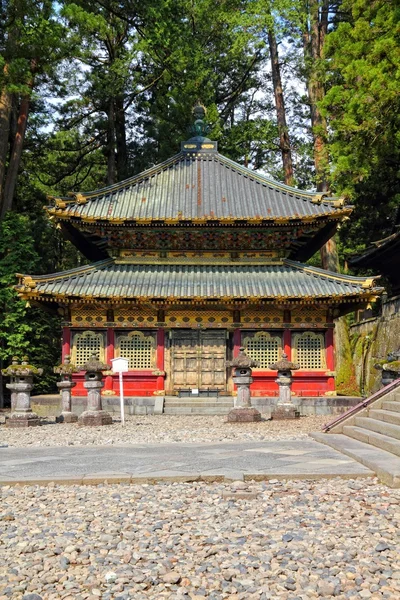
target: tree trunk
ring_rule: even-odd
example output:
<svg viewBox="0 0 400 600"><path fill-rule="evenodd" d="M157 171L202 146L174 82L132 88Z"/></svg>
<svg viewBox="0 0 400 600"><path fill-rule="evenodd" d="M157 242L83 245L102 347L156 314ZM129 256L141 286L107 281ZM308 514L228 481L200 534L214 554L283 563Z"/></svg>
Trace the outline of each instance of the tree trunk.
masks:
<svg viewBox="0 0 400 600"><path fill-rule="evenodd" d="M115 183L116 179L116 167L115 144L115 120L114 103L114 99L110 97L108 104L108 114L107 137L107 185L111 185Z"/></svg>
<svg viewBox="0 0 400 600"><path fill-rule="evenodd" d="M303 32L303 44L307 78L307 85L310 107L313 142L313 151L316 174L317 191L322 192L327 192L329 188L328 176L329 172L329 157L327 143L327 123L320 110L318 103L325 97L325 89L320 70L320 63L323 53L323 47L328 26L328 14L329 4L328 0L309 0L308 6L309 10L308 23ZM339 272L339 263L336 242L333 238L321 248L321 258L323 269Z"/></svg>
<svg viewBox="0 0 400 600"><path fill-rule="evenodd" d="M13 200L17 182L18 173L22 152L26 129L30 103L30 95L25 95L21 101L17 126L17 130L12 149L10 160L7 171L4 188L4 194L0 218L4 218L5 213L12 209ZM33 81L31 87L33 87Z"/></svg>
<svg viewBox="0 0 400 600"><path fill-rule="evenodd" d="M268 31L268 36L271 62L272 76L274 91L277 118L280 144L280 148L282 155L285 183L288 185L293 185L293 167L290 142L288 131L282 83L280 69L278 50L275 34L271 26Z"/></svg>
<svg viewBox="0 0 400 600"><path fill-rule="evenodd" d="M117 164L116 168L118 181L121 181L127 178L128 174L128 160L126 138L126 124L123 97L119 95L115 100L115 124L116 146L116 150Z"/></svg>
<svg viewBox="0 0 400 600"><path fill-rule="evenodd" d="M7 158L8 154L9 144L10 119L11 115L11 95L4 86L0 96L0 216L3 212L3 206L4 188Z"/></svg>

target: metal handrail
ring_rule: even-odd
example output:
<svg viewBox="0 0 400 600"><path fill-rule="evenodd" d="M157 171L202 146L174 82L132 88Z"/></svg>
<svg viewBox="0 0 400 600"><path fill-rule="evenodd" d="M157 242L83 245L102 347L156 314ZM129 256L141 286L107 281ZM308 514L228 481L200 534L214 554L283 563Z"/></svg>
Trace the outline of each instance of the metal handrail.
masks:
<svg viewBox="0 0 400 600"><path fill-rule="evenodd" d="M341 414L332 421L327 424L323 427L323 432L328 432L329 430L360 410L366 407L374 401L400 386L400 378L399 378L379 390L355 406L351 407L347 412Z"/></svg>

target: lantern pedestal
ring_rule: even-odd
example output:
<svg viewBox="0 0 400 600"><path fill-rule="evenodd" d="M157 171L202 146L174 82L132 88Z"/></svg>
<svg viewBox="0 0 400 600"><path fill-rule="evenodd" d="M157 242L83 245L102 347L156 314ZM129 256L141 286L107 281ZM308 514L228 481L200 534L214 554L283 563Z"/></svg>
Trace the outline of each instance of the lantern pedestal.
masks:
<svg viewBox="0 0 400 600"><path fill-rule="evenodd" d="M5 385L13 393L15 393L15 411L11 414L10 418L6 421L7 427L14 428L31 427L40 425L40 420L38 415L31 410L30 405L30 393L33 387L32 382L14 382Z"/></svg>
<svg viewBox="0 0 400 600"><path fill-rule="evenodd" d="M253 381L252 374L252 367L257 366L257 363L248 357L244 352L244 348L240 348L239 355L227 365L235 368L233 380L237 387L237 396L235 400L234 408L228 413L227 422L233 423L256 422L261 420L261 413L256 409L251 406L251 399L250 386Z"/></svg>
<svg viewBox="0 0 400 600"><path fill-rule="evenodd" d="M56 420L60 423L74 423L78 421L78 416L72 412L71 408L71 391L72 387L75 387L76 383L71 381L61 381L56 383L61 392L61 405L62 411L60 417Z"/></svg>
<svg viewBox="0 0 400 600"><path fill-rule="evenodd" d="M102 363L98 361L94 354L89 361L80 369L86 371L85 378L84 387L88 390L87 405L88 410L82 413L78 420L79 425L86 426L100 426L112 424L112 416L107 412L102 409L102 405L101 390L104 386L102 370L110 370L111 366Z"/></svg>
<svg viewBox="0 0 400 600"><path fill-rule="evenodd" d="M78 421L78 416L72 412L71 389L76 386L76 383L72 381L72 374L76 369L75 365L71 364L69 355L66 355L62 364L53 368L54 372L61 375L61 381L57 382L57 386L61 393L61 415L55 420L59 423L74 423Z"/></svg>
<svg viewBox="0 0 400 600"><path fill-rule="evenodd" d="M287 359L287 354L283 352L281 360L276 363L269 366L272 370L277 370L277 379L275 380L279 387L279 396L277 405L273 409L271 417L275 420L292 419L300 418L300 413L295 405L291 402L291 388L293 379L291 371L299 369L299 365L293 363Z"/></svg>
<svg viewBox="0 0 400 600"><path fill-rule="evenodd" d="M5 386L11 391L12 407L12 412L11 417L6 421L7 427L14 428L20 428L31 427L40 425L40 420L38 415L32 411L30 404L30 397L33 386L33 376L42 374L42 370L28 364L28 357L24 356L21 364L18 364L18 359L14 357L11 365L2 371L2 375L10 376L11 382Z"/></svg>

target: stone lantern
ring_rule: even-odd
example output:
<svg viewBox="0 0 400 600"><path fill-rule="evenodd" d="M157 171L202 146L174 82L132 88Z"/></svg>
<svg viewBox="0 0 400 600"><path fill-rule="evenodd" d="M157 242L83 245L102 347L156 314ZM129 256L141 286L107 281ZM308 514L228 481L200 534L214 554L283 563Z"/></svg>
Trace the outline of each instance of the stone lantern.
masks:
<svg viewBox="0 0 400 600"><path fill-rule="evenodd" d="M60 381L56 383L61 393L61 414L57 422L69 423L73 423L78 420L78 416L72 412L71 393L72 388L76 386L76 382L72 382L72 375L76 370L75 365L71 364L69 355L66 355L62 364L57 366L53 369L55 373L60 375Z"/></svg>
<svg viewBox="0 0 400 600"><path fill-rule="evenodd" d="M269 365L269 368L278 372L276 382L279 387L279 395L278 402L272 413L272 418L277 419L290 419L297 418L301 415L292 402L291 393L291 387L293 379L292 371L300 368L298 364L289 361L286 353L283 353L281 359L276 363Z"/></svg>
<svg viewBox="0 0 400 600"><path fill-rule="evenodd" d="M91 426L99 426L112 424L112 418L110 414L102 409L102 405L101 390L104 386L103 377L103 371L110 370L112 366L100 362L95 354L92 354L88 362L78 369L86 371L84 386L88 391L87 410L81 414L78 420L80 425Z"/></svg>
<svg viewBox="0 0 400 600"><path fill-rule="evenodd" d="M30 427L40 425L40 420L38 415L32 411L30 404L30 394L33 388L33 376L43 374L43 369L37 368L28 364L28 357L24 356L20 365L17 358L13 357L11 365L2 371L2 374L10 377L10 383L5 386L11 390L12 406L12 412L11 416L7 421L7 426L12 428L23 427Z"/></svg>
<svg viewBox="0 0 400 600"><path fill-rule="evenodd" d="M250 422L261 421L261 415L259 411L251 406L251 400L250 385L253 381L252 374L252 368L258 366L258 363L246 355L242 346L238 356L231 361L227 363L227 367L232 367L234 370L233 382L237 385L237 396L235 400L234 408L228 414L228 422Z"/></svg>
<svg viewBox="0 0 400 600"><path fill-rule="evenodd" d="M382 387L386 386L400 377L400 348L399 350L389 353L387 357L386 361L381 361L373 366L381 371Z"/></svg>

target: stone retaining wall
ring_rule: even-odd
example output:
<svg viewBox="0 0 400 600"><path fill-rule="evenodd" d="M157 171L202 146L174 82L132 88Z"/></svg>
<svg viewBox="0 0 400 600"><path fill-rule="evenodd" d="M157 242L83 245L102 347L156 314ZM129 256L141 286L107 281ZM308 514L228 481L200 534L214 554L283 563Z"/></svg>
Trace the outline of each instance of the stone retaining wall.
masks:
<svg viewBox="0 0 400 600"><path fill-rule="evenodd" d="M349 408L359 403L361 399L357 397L293 397L293 402L298 406L301 416L322 415L336 415L344 412ZM164 398L160 397L131 397L125 399L125 414L132 415L160 414ZM31 400L32 409L41 417L49 416L58 417L61 412L59 395L44 395L42 396L33 396ZM251 399L252 406L258 409L264 417L268 417L271 413L272 407L276 405L278 399L270 397L257 397ZM112 414L119 415L120 411L119 397L102 396L103 409ZM86 408L86 397L72 397L72 411L79 416Z"/></svg>
<svg viewBox="0 0 400 600"><path fill-rule="evenodd" d="M381 373L372 366L379 360L385 359L388 353L399 349L400 345L400 296L396 296L382 303L381 315L375 318L365 320L350 326L350 337L352 352L352 358L355 369L356 379L362 394L367 396L378 390L381 386Z"/></svg>

